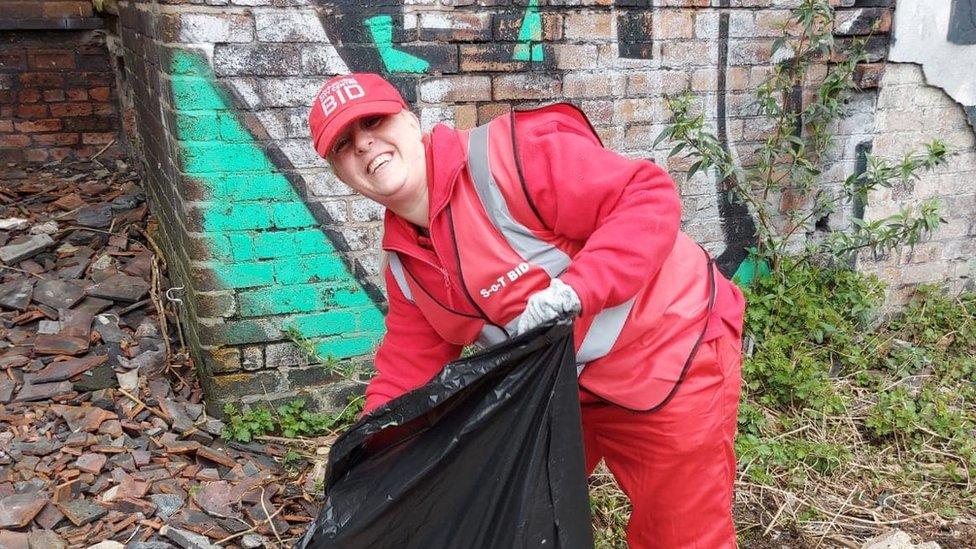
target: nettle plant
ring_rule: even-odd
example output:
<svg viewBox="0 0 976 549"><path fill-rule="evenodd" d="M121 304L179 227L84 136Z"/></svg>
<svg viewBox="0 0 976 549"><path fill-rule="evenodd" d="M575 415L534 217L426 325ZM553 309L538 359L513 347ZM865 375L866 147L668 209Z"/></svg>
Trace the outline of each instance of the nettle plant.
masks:
<svg viewBox="0 0 976 549"><path fill-rule="evenodd" d="M833 36L834 12L827 0L803 0L782 23L783 34L773 42L772 58L786 60L773 64L771 73L756 89L755 113L771 122L771 130L753 153L737 159L706 126L704 113L695 113L695 98L689 93L667 99L673 115L669 125L658 137L654 146L669 138L674 144L668 156L682 155L691 163L687 175L714 170L733 203L746 203L756 219L756 247L751 250L753 265L765 265L775 272L784 266L784 259L791 255L790 268L801 266L812 258L826 255L849 265L859 251L867 249L878 256L901 246L916 244L942 222L937 201L932 199L893 215L869 221L855 217L848 231L831 231L817 238L808 238L800 251L794 243L798 234L816 235L818 222L843 207L863 206L872 191L897 184L910 185L922 171L944 163L949 152L945 143L937 139L895 162L868 154L866 171L848 176L841 185L828 186L821 179L823 164L833 142L833 124L845 115L845 102L857 88L854 74L858 64L867 60L866 39L854 39L843 52ZM781 212L779 199L786 192L798 197L801 207ZM806 91L802 106L791 99L797 89Z"/></svg>

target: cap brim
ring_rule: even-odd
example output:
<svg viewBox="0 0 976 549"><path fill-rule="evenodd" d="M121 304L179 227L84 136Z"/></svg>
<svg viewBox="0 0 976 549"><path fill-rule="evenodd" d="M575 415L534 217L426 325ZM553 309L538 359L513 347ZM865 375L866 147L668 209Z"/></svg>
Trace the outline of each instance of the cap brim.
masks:
<svg viewBox="0 0 976 549"><path fill-rule="evenodd" d="M347 125L356 120L367 116L396 114L406 107L400 102L395 100L376 100L349 107L330 120L315 137L314 144L317 153L324 158L327 158L335 141Z"/></svg>

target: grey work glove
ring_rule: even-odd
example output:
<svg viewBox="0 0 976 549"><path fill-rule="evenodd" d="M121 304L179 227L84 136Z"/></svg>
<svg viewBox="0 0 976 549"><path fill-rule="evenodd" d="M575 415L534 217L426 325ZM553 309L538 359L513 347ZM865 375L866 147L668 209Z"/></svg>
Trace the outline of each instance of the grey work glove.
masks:
<svg viewBox="0 0 976 549"><path fill-rule="evenodd" d="M521 334L547 322L568 314L577 315L581 310L581 303L578 296L571 286L567 285L558 278L554 278L547 289L536 292L529 297L525 310L519 320L516 333Z"/></svg>

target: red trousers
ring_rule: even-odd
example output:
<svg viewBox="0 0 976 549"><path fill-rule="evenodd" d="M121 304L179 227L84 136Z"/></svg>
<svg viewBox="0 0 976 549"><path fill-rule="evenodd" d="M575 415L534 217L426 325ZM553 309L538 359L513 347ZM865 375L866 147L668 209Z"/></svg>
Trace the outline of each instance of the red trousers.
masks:
<svg viewBox="0 0 976 549"><path fill-rule="evenodd" d="M581 392L582 418L587 469L590 473L602 458L631 502L633 510L627 529L628 546L633 549L723 549L736 547L736 535L732 519L733 487L736 470L733 443L741 383L741 347L738 337L727 334L702 344L672 399L661 408L650 412L636 412L605 402L586 392Z"/></svg>

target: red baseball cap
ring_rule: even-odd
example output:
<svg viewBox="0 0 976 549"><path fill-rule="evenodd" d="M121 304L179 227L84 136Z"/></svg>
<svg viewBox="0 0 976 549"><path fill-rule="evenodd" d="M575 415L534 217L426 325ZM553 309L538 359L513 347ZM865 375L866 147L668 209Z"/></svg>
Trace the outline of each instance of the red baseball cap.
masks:
<svg viewBox="0 0 976 549"><path fill-rule="evenodd" d="M374 115L396 114L407 106L397 89L379 75L370 73L353 73L332 78L325 83L318 93L309 112L309 125L314 148L321 157L327 158L336 139L348 124L362 117Z"/></svg>

